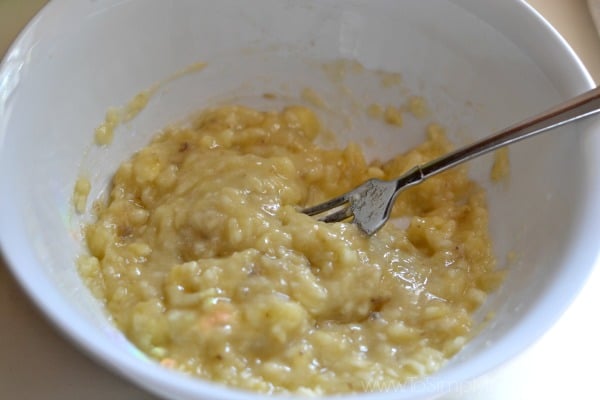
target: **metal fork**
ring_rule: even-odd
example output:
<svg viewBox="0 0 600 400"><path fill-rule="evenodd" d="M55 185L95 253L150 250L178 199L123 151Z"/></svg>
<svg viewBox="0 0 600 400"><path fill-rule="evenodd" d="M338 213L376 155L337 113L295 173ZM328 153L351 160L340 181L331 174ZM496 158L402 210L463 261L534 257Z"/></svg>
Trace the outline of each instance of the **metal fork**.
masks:
<svg viewBox="0 0 600 400"><path fill-rule="evenodd" d="M400 191L417 184L428 178L486 153L552 129L595 114L600 111L600 86L571 99L533 117L498 132L474 143L458 149L443 156L421 165L417 165L395 180L387 181L376 179L370 179L354 189L331 200L302 210L303 213L313 216L320 216L320 220L326 222L338 222L352 218L352 222L368 235L372 235L380 229L389 219L393 203Z"/></svg>

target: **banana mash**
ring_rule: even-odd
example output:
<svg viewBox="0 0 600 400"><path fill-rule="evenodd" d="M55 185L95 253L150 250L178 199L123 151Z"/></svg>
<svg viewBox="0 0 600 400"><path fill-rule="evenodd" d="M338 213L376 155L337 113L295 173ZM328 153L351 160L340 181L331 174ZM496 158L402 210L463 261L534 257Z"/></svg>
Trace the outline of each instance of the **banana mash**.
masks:
<svg viewBox="0 0 600 400"><path fill-rule="evenodd" d="M297 105L278 112L263 112L236 105L206 110L186 126L168 128L116 170L107 204L97 207L95 221L84 228L90 254L79 258L79 269L91 290L105 303L116 324L137 347L167 367L243 389L271 393L326 394L372 390L397 386L435 371L467 342L476 329L471 315L503 278L496 269L489 234L484 190L469 179L464 168L450 170L400 194L392 215L410 222L402 229L391 223L369 238L350 223L325 224L297 211L335 196L373 177L394 178L411 167L451 150L451 145L438 125L429 126L422 145L389 161L368 163L356 143L334 150L318 147L314 142L322 127L312 110Z"/></svg>

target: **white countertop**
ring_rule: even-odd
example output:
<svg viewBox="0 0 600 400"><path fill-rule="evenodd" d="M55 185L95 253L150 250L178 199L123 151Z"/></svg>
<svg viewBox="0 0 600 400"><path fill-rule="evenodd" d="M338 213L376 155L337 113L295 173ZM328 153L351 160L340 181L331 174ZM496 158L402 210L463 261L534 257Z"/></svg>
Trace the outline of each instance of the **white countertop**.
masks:
<svg viewBox="0 0 600 400"><path fill-rule="evenodd" d="M31 399L62 400L72 399L101 400L142 400L155 398L92 361L58 333L31 304L0 259L0 354L0 397L4 399L26 400ZM600 325L595 321L600 300L600 265L597 265L585 288L554 328L525 353L505 366L475 381L458 388L444 400L506 399L519 400L542 399L600 399L600 386L596 381L597 364L600 359ZM585 0L530 0L531 4L543 14L567 40L578 54L597 82L600 81L600 41ZM0 0L0 57L18 32L47 0Z"/></svg>

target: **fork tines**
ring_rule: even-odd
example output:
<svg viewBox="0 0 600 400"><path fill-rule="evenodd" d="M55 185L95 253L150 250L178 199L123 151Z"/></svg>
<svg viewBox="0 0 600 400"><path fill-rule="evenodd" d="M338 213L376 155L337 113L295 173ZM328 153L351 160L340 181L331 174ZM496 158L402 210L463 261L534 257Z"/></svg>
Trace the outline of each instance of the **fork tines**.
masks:
<svg viewBox="0 0 600 400"><path fill-rule="evenodd" d="M353 213L347 194L345 194L314 206L303 209L301 212L310 216L318 216L319 221L328 222L340 222L353 216ZM327 211L328 213L322 216L318 215L326 213Z"/></svg>

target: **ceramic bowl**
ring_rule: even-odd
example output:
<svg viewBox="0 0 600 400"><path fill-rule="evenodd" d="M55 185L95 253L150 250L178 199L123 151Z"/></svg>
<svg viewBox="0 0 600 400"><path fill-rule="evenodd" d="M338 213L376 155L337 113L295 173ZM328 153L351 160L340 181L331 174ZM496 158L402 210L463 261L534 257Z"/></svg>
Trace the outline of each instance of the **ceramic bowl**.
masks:
<svg viewBox="0 0 600 400"><path fill-rule="evenodd" d="M92 177L92 198L102 194L117 164L145 144L157 130L211 104L239 102L265 108L261 95L272 91L285 101L303 101L298 95L304 87L316 88L338 112L322 116L343 139L370 140L369 155L386 157L421 141L419 121L407 123L405 136L391 136L383 127L357 115L337 83L323 74L323 67L342 59L358 63L369 71L399 72L403 78L396 91L384 88L366 72L347 73L344 82L359 102L402 100L407 94L425 97L434 119L446 127L451 138L459 145L488 134L592 87L592 80L572 50L548 23L523 1L435 0L431 1L353 0L298 1L118 0L91 1L54 0L25 29L8 52L0 69L0 235L3 254L21 285L52 322L79 346L100 362L157 395L173 399L260 399L260 395L235 390L166 370L139 352L109 321L101 305L89 293L77 273L73 260L82 252L80 218L73 213L71 199L75 180L82 171ZM505 282L477 314L494 315L477 336L439 372L407 386L360 394L353 399L423 399L459 389L471 380L498 367L528 347L557 320L586 280L600 249L600 179L600 139L598 122L588 121L513 146L510 150L510 178L502 184L489 184L490 156L470 163L471 174L488 189L491 231L499 266L508 270ZM163 82L137 117L117 129L114 143L103 149L93 145L93 133L110 106L123 106L136 94ZM198 62L208 63L202 71L177 73Z"/></svg>

